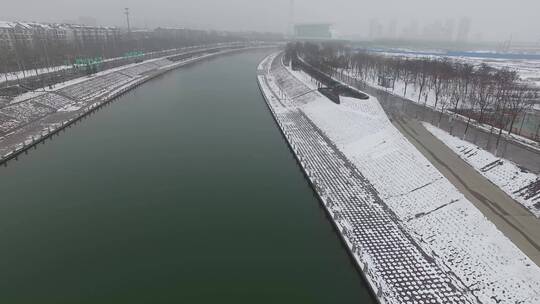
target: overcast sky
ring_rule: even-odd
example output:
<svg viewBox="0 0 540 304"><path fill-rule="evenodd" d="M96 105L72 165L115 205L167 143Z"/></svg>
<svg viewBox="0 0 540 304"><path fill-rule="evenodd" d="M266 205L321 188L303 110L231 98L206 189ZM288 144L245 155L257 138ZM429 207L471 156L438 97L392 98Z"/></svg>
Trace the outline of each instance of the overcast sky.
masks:
<svg viewBox="0 0 540 304"><path fill-rule="evenodd" d="M125 26L125 18L122 13L125 6L131 8L133 23L139 27L173 26L231 30L248 30L285 32L288 24L290 0L104 0L0 0L0 19L55 22L78 20L79 16L90 16L96 18L98 24ZM337 32L346 35L367 35L370 19L377 19L384 25L396 20L399 28L416 19L420 24L428 24L438 19L444 22L448 18L458 19L462 17L470 17L472 21L472 35L480 32L485 40L506 40L513 34L514 40L540 41L540 0L306 0L295 0L295 22L332 22Z"/></svg>

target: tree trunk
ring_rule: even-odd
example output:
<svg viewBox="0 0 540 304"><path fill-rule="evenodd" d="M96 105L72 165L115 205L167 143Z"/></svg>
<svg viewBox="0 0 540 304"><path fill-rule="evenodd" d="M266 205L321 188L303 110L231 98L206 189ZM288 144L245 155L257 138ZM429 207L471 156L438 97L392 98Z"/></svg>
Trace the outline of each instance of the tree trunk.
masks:
<svg viewBox="0 0 540 304"><path fill-rule="evenodd" d="M452 119L450 127L450 135L453 135L454 125L455 127L455 122L457 119L457 115L458 115L457 111L459 103L459 101L461 100L457 99L456 104L454 108L454 112L453 116L455 116L454 119Z"/></svg>
<svg viewBox="0 0 540 304"><path fill-rule="evenodd" d="M438 122L438 127L440 127L440 123L442 119L444 111L444 107L443 109L441 109Z"/></svg>
<svg viewBox="0 0 540 304"><path fill-rule="evenodd" d="M485 108L481 108L480 115L478 121L479 124L482 124L483 116Z"/></svg>
<svg viewBox="0 0 540 304"><path fill-rule="evenodd" d="M407 89L408 85L408 82L405 82L405 85L404 92L403 96L406 98Z"/></svg>
<svg viewBox="0 0 540 304"><path fill-rule="evenodd" d="M420 101L422 94L425 84L425 80L423 80L423 81L420 85L419 91L418 102L419 104L420 102Z"/></svg>
<svg viewBox="0 0 540 304"><path fill-rule="evenodd" d="M519 131L519 135L523 134L522 133L522 131L524 124L525 121L527 116L527 113L525 113L522 120Z"/></svg>
<svg viewBox="0 0 540 304"><path fill-rule="evenodd" d="M465 130L463 135L463 139L465 139L470 125L471 117L469 116L467 121Z"/></svg>
<svg viewBox="0 0 540 304"><path fill-rule="evenodd" d="M503 128L501 128L503 127L499 128L499 131L496 143L496 149L498 149L500 141L501 135L502 137Z"/></svg>
<svg viewBox="0 0 540 304"><path fill-rule="evenodd" d="M510 126L508 131L508 135L511 135L512 134L513 126L517 117L518 113L515 113L512 118Z"/></svg>

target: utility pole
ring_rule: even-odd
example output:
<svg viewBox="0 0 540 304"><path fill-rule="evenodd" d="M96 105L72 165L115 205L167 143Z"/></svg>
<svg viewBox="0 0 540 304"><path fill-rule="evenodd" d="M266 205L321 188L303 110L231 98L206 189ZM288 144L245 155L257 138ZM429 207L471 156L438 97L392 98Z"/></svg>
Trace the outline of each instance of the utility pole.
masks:
<svg viewBox="0 0 540 304"><path fill-rule="evenodd" d="M130 12L129 14L129 8L125 8L125 13L127 22L128 34L131 34L130 21L129 16Z"/></svg>

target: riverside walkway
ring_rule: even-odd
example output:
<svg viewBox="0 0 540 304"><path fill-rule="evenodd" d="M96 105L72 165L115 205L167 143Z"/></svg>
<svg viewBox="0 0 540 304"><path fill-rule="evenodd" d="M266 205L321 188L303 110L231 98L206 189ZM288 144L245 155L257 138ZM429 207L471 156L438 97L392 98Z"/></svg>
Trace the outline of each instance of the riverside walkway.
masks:
<svg viewBox="0 0 540 304"><path fill-rule="evenodd" d="M536 264L540 266L540 220L534 215L505 193L497 186L489 181L464 161L442 142L435 137L417 120L404 116L396 116L393 123L441 173L457 188L493 223Z"/></svg>
<svg viewBox="0 0 540 304"><path fill-rule="evenodd" d="M365 101L343 98L342 105L337 105L315 91L307 94L313 87L306 84L310 78L301 79L282 64L282 55L273 55L260 64L258 71L258 80L267 104L286 139L345 242L380 302L385 303L537 303L540 299L540 269L533 263L501 233L440 173L391 125L375 97Z"/></svg>

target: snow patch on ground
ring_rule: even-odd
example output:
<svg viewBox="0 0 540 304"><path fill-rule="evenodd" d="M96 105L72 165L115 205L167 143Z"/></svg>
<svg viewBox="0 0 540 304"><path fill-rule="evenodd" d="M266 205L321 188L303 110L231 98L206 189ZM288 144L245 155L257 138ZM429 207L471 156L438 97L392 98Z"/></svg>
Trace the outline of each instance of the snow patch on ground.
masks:
<svg viewBox="0 0 540 304"><path fill-rule="evenodd" d="M535 216L540 218L540 176L522 169L517 165L505 159L500 158L487 151L484 150L473 144L451 135L445 131L427 123L423 123L427 130L444 143L457 154L466 162L478 171L479 173L498 186L511 197L532 212Z"/></svg>

